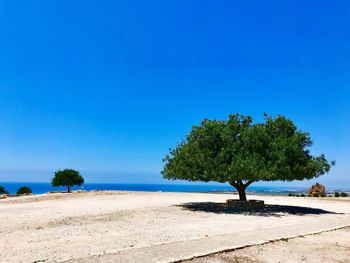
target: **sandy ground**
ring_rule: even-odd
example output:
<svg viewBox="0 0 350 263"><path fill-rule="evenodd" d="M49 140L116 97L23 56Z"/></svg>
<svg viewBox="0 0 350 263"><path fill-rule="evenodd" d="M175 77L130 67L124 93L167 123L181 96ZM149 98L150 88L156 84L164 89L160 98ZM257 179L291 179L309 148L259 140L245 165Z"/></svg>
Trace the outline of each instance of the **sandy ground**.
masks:
<svg viewBox="0 0 350 263"><path fill-rule="evenodd" d="M326 232L314 235L310 235L303 237L284 240L263 245L258 245L237 250L225 253L220 253L213 255L188 261L183 261L183 263L266 263L284 262L287 263L302 262L306 263L321 262L333 263L337 262L348 263L350 262L350 228L347 228L334 231Z"/></svg>
<svg viewBox="0 0 350 263"><path fill-rule="evenodd" d="M350 225L350 199L336 200L309 198L260 196L249 196L250 199L264 199L267 205L265 211L248 213L236 212L225 208L224 201L232 195L221 194L121 192L113 191L109 192L99 192L32 196L0 200L0 262L169 262L255 244L260 244L266 241L312 233ZM350 244L349 235L343 238Z"/></svg>

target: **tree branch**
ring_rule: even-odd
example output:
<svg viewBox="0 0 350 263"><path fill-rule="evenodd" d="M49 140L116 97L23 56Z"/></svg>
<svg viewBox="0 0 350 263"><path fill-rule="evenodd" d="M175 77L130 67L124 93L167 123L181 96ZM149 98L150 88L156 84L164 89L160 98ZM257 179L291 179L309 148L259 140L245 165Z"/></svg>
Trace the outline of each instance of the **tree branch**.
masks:
<svg viewBox="0 0 350 263"><path fill-rule="evenodd" d="M255 181L252 180L248 180L248 182L244 184L245 189L246 188Z"/></svg>
<svg viewBox="0 0 350 263"><path fill-rule="evenodd" d="M229 181L230 184L236 188L240 187L239 186L238 182L236 181Z"/></svg>
<svg viewBox="0 0 350 263"><path fill-rule="evenodd" d="M229 181L229 183L233 186L238 189L238 188L242 188L246 189L248 186L254 182L254 180L249 180L245 183L242 183L244 182L240 179L238 180Z"/></svg>

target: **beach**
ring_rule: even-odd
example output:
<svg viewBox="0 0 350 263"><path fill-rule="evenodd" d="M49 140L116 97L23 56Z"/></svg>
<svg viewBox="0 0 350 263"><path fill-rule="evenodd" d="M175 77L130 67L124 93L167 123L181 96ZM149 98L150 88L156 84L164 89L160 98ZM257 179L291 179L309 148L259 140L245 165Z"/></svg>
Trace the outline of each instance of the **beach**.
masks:
<svg viewBox="0 0 350 263"><path fill-rule="evenodd" d="M294 239L302 236L306 239L320 235L327 235L324 243L322 238L317 242L318 246L326 248L329 242L350 244L349 230L343 227L350 226L350 198L335 199L329 198L309 198L278 196L248 196L249 199L265 200L266 208L259 212L240 212L227 209L224 204L227 198L237 198L237 195L227 194L140 192L114 191L97 191L92 192L49 194L2 199L0 203L1 262L172 262L192 259L196 262L223 262L217 260L215 253L237 253L239 248L239 253L244 253L245 249L249 249L249 255L255 255L251 250L258 251L264 245L267 252L270 246L278 246L280 241L291 246ZM302 253L307 254L310 246L301 247ZM320 258L317 262L328 262ZM284 241L290 238L290 242Z"/></svg>

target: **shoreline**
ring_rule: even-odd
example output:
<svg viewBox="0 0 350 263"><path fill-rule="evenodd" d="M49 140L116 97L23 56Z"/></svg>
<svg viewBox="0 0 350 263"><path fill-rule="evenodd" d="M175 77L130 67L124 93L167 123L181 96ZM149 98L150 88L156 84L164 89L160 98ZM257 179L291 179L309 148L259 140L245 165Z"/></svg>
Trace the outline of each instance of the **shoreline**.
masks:
<svg viewBox="0 0 350 263"><path fill-rule="evenodd" d="M224 195L238 197L238 191L220 191L186 192L188 191L180 192L179 191L175 192L152 191L132 190L104 190L94 189L92 190L74 190L69 193L65 191L52 191L44 193L37 193L17 195L15 194L4 194L0 195L0 200L18 199L19 198L34 197L37 201L39 197L45 198L45 196L52 196L63 195L69 197L69 195L90 194L88 193L97 194L130 194L132 193L137 194L158 193L181 194L197 194L220 195ZM350 201L350 196L346 197L339 197L331 196L327 195L322 197L323 196L313 197L315 196L288 195L288 193L277 193L273 194L266 192L263 193L251 191L247 191L247 196L256 196L261 198L266 197L286 197L291 198L310 199L314 199L338 201Z"/></svg>

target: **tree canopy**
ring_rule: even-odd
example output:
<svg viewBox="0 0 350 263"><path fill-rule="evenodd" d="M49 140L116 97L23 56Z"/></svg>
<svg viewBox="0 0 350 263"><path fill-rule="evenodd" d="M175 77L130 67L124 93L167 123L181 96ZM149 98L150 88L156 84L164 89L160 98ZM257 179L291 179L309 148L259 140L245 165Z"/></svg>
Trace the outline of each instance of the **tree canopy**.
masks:
<svg viewBox="0 0 350 263"><path fill-rule="evenodd" d="M71 187L76 185L80 186L80 185L84 184L84 179L80 174L79 172L72 169L66 169L64 170L60 170L56 171L54 176L51 180L52 186L56 187L61 186L66 186L69 193L71 191Z"/></svg>
<svg viewBox="0 0 350 263"><path fill-rule="evenodd" d="M309 133L300 131L292 121L283 116L272 117L265 114L264 122L254 123L252 117L232 113L227 120L203 120L200 125L194 126L185 139L176 146L163 160L165 164L162 173L165 179L177 179L206 182L210 181L227 182L237 189L241 200L246 200L245 190L251 183L259 181L269 181L280 180L284 181L301 180L314 178L329 172L331 167L335 163L327 161L324 155L316 156L311 155L309 148L313 145Z"/></svg>

